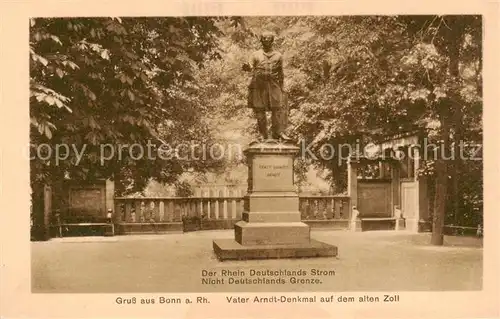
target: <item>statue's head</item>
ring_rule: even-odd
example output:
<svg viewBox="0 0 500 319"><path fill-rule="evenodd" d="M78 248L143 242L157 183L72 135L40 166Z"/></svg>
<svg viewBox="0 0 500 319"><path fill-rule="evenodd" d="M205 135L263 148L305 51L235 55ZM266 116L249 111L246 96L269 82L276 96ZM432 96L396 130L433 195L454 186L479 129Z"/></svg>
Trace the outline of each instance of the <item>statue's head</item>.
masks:
<svg viewBox="0 0 500 319"><path fill-rule="evenodd" d="M262 34L261 33L260 40L264 49L269 49L271 48L274 41L274 35L272 32L268 31L264 31Z"/></svg>

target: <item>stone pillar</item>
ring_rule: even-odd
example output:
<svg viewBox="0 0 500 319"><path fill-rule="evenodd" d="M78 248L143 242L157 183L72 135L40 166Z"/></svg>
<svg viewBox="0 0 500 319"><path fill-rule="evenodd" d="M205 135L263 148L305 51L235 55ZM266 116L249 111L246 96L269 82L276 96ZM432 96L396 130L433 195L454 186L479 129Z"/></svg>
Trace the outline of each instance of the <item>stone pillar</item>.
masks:
<svg viewBox="0 0 500 319"><path fill-rule="evenodd" d="M381 161L377 164L379 164L379 174L378 178L380 179L384 179L385 177L385 163L382 161Z"/></svg>
<svg viewBox="0 0 500 319"><path fill-rule="evenodd" d="M404 217L401 212L401 193L400 170L400 163L396 161L391 162L391 189L392 215L395 219L395 230L405 230L405 221Z"/></svg>
<svg viewBox="0 0 500 319"><path fill-rule="evenodd" d="M414 212L413 216L405 216L405 225L407 230L413 232L418 232L419 226L420 212L419 214L420 206L420 195L419 184L420 182L418 176L418 171L420 164L420 158L419 149L410 145L408 149L409 150L408 154L413 158L414 163L413 167L414 187L414 193L415 193L413 206L414 208L413 212Z"/></svg>
<svg viewBox="0 0 500 319"><path fill-rule="evenodd" d="M105 204L106 212L107 212L111 209L113 212L115 205L114 207L115 188L115 184L113 180L107 179L105 182Z"/></svg>
<svg viewBox="0 0 500 319"><path fill-rule="evenodd" d="M50 224L52 216L52 190L51 186L47 185L44 185L43 192L43 201L44 205L43 214L43 240L47 240L50 239Z"/></svg>
<svg viewBox="0 0 500 319"><path fill-rule="evenodd" d="M359 216L360 213L357 208L358 204L357 197L358 199L358 181L357 179L359 162L351 158L348 161L348 184L347 188L348 192L348 196L350 197L349 205L350 219L350 224L349 229L352 231L361 231L362 227L361 220Z"/></svg>
<svg viewBox="0 0 500 319"><path fill-rule="evenodd" d="M417 232L421 231L426 228L425 223L429 221L429 205L428 192L427 177L423 176L418 176L418 171L420 167L420 154L419 150L416 146L414 149L415 163L415 177L417 190L416 217L415 224L412 228L413 231Z"/></svg>
<svg viewBox="0 0 500 319"><path fill-rule="evenodd" d="M432 224L430 220L429 206L428 189L428 184L427 186L428 181L427 177L420 177L418 180L418 199L419 203L418 208L418 216L419 220L418 221L419 225L418 227L418 231L426 231L426 229L430 228Z"/></svg>
<svg viewBox="0 0 500 319"><path fill-rule="evenodd" d="M110 226L106 227L105 236L115 236L115 224L119 222L118 218L120 213L115 211L115 204L114 200L115 194L115 182L109 179L106 179L105 184L105 199L106 219Z"/></svg>
<svg viewBox="0 0 500 319"><path fill-rule="evenodd" d="M299 198L294 183L294 159L300 150L297 146L290 144L284 144L274 140L269 140L262 142L254 142L245 150L248 166L248 191L244 199L244 210L241 220L235 224L234 239L221 239L213 241L213 249L219 260L232 259L286 258L303 257L336 256L338 247L310 239L310 226L301 221L301 216L299 210Z"/></svg>
<svg viewBox="0 0 500 319"><path fill-rule="evenodd" d="M395 218L395 206L400 207L401 203L400 202L400 187L401 189L400 182L400 166L399 162L396 162L396 161L391 163L391 194L392 210L393 208L392 214Z"/></svg>

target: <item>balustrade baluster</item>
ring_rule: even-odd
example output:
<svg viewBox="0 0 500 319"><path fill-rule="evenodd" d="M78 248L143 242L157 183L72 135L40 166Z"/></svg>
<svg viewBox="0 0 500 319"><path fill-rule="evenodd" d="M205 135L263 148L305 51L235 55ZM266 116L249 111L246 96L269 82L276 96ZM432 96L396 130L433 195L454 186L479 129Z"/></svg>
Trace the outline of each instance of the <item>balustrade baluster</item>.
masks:
<svg viewBox="0 0 500 319"><path fill-rule="evenodd" d="M334 218L337 219L342 219L342 200L338 199L336 199L334 203L335 207L335 214Z"/></svg>
<svg viewBox="0 0 500 319"><path fill-rule="evenodd" d="M197 209L196 200L193 198L191 198L189 199L190 203L192 216L197 216L201 217L202 216L198 214Z"/></svg>
<svg viewBox="0 0 500 319"><path fill-rule="evenodd" d="M187 200L186 198L186 205L188 213L188 216L192 217L196 216L196 212L192 205L192 200L188 198Z"/></svg>
<svg viewBox="0 0 500 319"><path fill-rule="evenodd" d="M207 210L207 219L211 219L212 217L211 203L210 194L210 190L207 189L205 193L207 198L206 202Z"/></svg>
<svg viewBox="0 0 500 319"><path fill-rule="evenodd" d="M345 199L341 201L342 205L341 214L341 218L344 219L350 219L351 217L351 212L349 208L350 205L349 204L350 199Z"/></svg>
<svg viewBox="0 0 500 319"><path fill-rule="evenodd" d="M211 205L212 205L215 217L214 217L217 221L219 218L219 203L218 194L217 190L213 189L211 191L211 197L215 199L211 201Z"/></svg>
<svg viewBox="0 0 500 319"><path fill-rule="evenodd" d="M164 222L165 220L165 207L164 202L163 200L159 200L158 205L159 212L158 215L159 222Z"/></svg>
<svg viewBox="0 0 500 319"><path fill-rule="evenodd" d="M301 220L305 220L307 215L307 199L302 197L301 199L299 196L299 209L301 216Z"/></svg>
<svg viewBox="0 0 500 319"><path fill-rule="evenodd" d="M153 216L154 222L160 222L159 210L159 206L160 200L155 199L152 203L153 203Z"/></svg>
<svg viewBox="0 0 500 319"><path fill-rule="evenodd" d="M180 199L178 201L180 205L181 218L184 217L189 216L188 214L187 207L187 203L185 199Z"/></svg>
<svg viewBox="0 0 500 319"><path fill-rule="evenodd" d="M327 197L326 199L325 197L326 207L326 218L327 220L331 220L334 219L334 199L332 198Z"/></svg>
<svg viewBox="0 0 500 319"><path fill-rule="evenodd" d="M125 209L125 222L131 222L132 204L132 202L127 200L124 201Z"/></svg>
<svg viewBox="0 0 500 319"><path fill-rule="evenodd" d="M306 214L306 219L310 219L312 208L312 202L310 198L307 199Z"/></svg>
<svg viewBox="0 0 500 319"><path fill-rule="evenodd" d="M173 200L169 199L168 202L168 221L171 222L178 221L177 218L175 208L175 204Z"/></svg>
<svg viewBox="0 0 500 319"><path fill-rule="evenodd" d="M227 193L226 188L223 188L219 193L221 198L222 204L221 202L221 207L223 218L223 219L227 219L228 218L227 201Z"/></svg>
<svg viewBox="0 0 500 319"><path fill-rule="evenodd" d="M237 195L237 190L232 189L230 194L234 197L231 201L231 217L232 219L236 219L237 214L236 209L237 205L237 201L236 198L238 194Z"/></svg>
<svg viewBox="0 0 500 319"><path fill-rule="evenodd" d="M326 218L327 220L327 212L328 214L327 207L327 200L326 198L322 198L318 200L318 205L319 219L325 220Z"/></svg>
<svg viewBox="0 0 500 319"><path fill-rule="evenodd" d="M201 190L198 188L197 187L194 193L195 193L195 201L194 199L195 208L197 211L197 215L201 218L203 214L203 209L202 194Z"/></svg>
<svg viewBox="0 0 500 319"><path fill-rule="evenodd" d="M318 206L318 201L317 199L313 199L312 202L312 219L317 220L318 218L319 213Z"/></svg>
<svg viewBox="0 0 500 319"><path fill-rule="evenodd" d="M143 204L142 200L136 200L135 203L135 222L142 222L143 215L142 204Z"/></svg>
<svg viewBox="0 0 500 319"><path fill-rule="evenodd" d="M150 201L143 200L141 208L142 210L142 218L141 222L143 223L145 222L149 222L151 218L151 210Z"/></svg>

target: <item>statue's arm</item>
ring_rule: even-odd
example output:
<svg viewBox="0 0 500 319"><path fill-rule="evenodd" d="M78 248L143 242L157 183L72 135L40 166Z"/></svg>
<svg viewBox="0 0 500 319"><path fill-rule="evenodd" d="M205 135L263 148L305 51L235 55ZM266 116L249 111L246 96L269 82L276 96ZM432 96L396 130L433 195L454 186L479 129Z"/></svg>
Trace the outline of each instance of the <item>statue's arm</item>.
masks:
<svg viewBox="0 0 500 319"><path fill-rule="evenodd" d="M283 58L280 54L280 57L278 63L278 73L279 83L281 87L282 91L283 90L284 82Z"/></svg>
<svg viewBox="0 0 500 319"><path fill-rule="evenodd" d="M255 54L252 54L249 60L249 62L245 63L244 63L242 67L243 71L252 72L255 67L257 63L257 60Z"/></svg>

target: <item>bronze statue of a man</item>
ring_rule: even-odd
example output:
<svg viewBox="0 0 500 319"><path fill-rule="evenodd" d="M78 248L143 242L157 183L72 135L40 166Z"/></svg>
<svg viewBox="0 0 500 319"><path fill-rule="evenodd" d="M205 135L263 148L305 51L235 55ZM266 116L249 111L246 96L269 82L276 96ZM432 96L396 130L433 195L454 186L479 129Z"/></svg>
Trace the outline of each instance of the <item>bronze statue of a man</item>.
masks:
<svg viewBox="0 0 500 319"><path fill-rule="evenodd" d="M267 119L266 112L271 110L271 137L275 139L290 140L283 132L286 125L287 112L286 97L283 87L284 78L283 67L283 58L280 52L273 50L274 35L267 31L262 33L260 40L262 45L262 49L255 52L251 55L250 63L244 63L242 69L246 71L252 72L252 78L248 90L248 107L253 109L257 120L258 128L260 134L263 139L268 139Z"/></svg>

